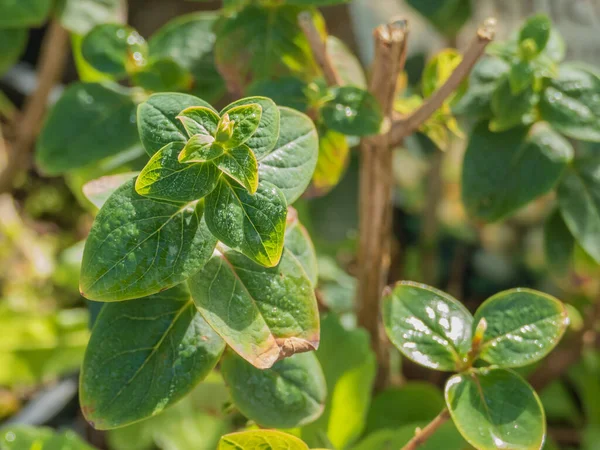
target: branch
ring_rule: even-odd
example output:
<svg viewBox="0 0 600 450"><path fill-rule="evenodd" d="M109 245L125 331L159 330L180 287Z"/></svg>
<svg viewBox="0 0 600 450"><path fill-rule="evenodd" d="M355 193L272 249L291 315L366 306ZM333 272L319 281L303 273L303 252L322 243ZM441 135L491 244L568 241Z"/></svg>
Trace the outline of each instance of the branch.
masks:
<svg viewBox="0 0 600 450"><path fill-rule="evenodd" d="M378 360L377 390L386 386L389 373L389 361L388 348L379 318L382 292L387 280L390 262L392 202L393 179L392 166L392 148L389 144L389 132L377 135L366 137L361 140L360 182L359 187L359 232L357 304L359 305L358 318L359 324L369 332L372 346ZM402 69L405 60L407 29L406 22L400 21L387 25L383 25L375 29L375 55L369 86L369 90L380 104L386 121L391 119L394 97L398 76Z"/></svg>
<svg viewBox="0 0 600 450"><path fill-rule="evenodd" d="M332 86L338 86L343 84L341 79L328 53L327 48L326 41L322 39L321 35L317 29L310 12L308 11L304 11L298 15L298 22L310 45L313 54L319 66L323 72L327 85Z"/></svg>
<svg viewBox="0 0 600 450"><path fill-rule="evenodd" d="M436 417L424 428L416 431L415 436L400 450L414 450L423 444L434 434L436 430L448 420L450 416L448 409L444 408L440 414Z"/></svg>
<svg viewBox="0 0 600 450"><path fill-rule="evenodd" d="M49 96L56 83L60 81L67 60L69 39L68 34L57 21L53 20L50 24L44 38L40 55L36 89L26 100L21 116L15 122L16 128L16 136L13 144L7 147L7 162L0 175L0 192L6 192L11 190L15 178L23 168L29 164L30 158L30 153L40 128L46 108Z"/></svg>
<svg viewBox="0 0 600 450"><path fill-rule="evenodd" d="M486 46L494 39L496 20L492 18L486 20L482 26L478 29L475 37L472 41L464 54L460 63L442 86L437 90L416 110L408 116L394 120L391 132L391 142L392 146L398 146L402 142L403 138L411 134L419 128L425 121L429 119L434 112L439 109L451 93L455 91L462 82L469 74L475 64L484 53Z"/></svg>

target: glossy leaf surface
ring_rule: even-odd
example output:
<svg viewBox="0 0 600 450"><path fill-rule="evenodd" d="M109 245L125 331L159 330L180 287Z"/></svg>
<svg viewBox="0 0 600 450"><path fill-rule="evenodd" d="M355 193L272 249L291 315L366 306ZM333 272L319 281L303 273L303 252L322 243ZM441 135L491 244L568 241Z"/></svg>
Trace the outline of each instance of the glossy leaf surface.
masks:
<svg viewBox="0 0 600 450"><path fill-rule="evenodd" d="M218 114L210 107L197 106L187 108L180 112L177 117L181 122L191 138L197 135L214 137L217 130L220 118Z"/></svg>
<svg viewBox="0 0 600 450"><path fill-rule="evenodd" d="M491 108L493 117L489 125L491 131L500 132L508 130L515 127L533 124L535 120L535 106L539 99L537 94L533 91L532 87L527 87L517 94L512 91L509 76L503 76L499 81L491 97Z"/></svg>
<svg viewBox="0 0 600 450"><path fill-rule="evenodd" d="M179 141L183 142L187 142L189 136L180 120L176 117L185 109L194 106L201 106L212 109L210 105L204 101L198 98L187 94L173 93L162 93L150 96L148 100L140 104L138 108L137 119L139 135L146 152L151 156L166 145L170 143Z"/></svg>
<svg viewBox="0 0 600 450"><path fill-rule="evenodd" d="M488 221L494 221L507 216L536 198L548 192L555 186L566 167L573 157L573 149L569 142L545 124L537 124L529 130L520 128L500 133L493 133L488 130L485 123L481 123L473 130L464 159L462 178L462 197L469 214Z"/></svg>
<svg viewBox="0 0 600 450"><path fill-rule="evenodd" d="M109 156L115 155L134 146L138 141L135 123L135 104L129 91L92 83L74 83L68 87L46 118L41 134L36 145L36 163L48 175L57 175L73 169L79 168Z"/></svg>
<svg viewBox="0 0 600 450"><path fill-rule="evenodd" d="M53 2L50 0L5 0L0 3L0 29L9 28L17 28L34 27L42 25L49 13Z"/></svg>
<svg viewBox="0 0 600 450"><path fill-rule="evenodd" d="M201 271L191 278L188 283L195 303L206 320L221 336L233 350L257 368L269 368L280 358L292 354L317 349L319 340L319 321L317 304L311 284L298 261L286 249L277 267L264 268L234 250L223 250L213 256Z"/></svg>
<svg viewBox="0 0 600 450"><path fill-rule="evenodd" d="M447 382L445 390L446 402L454 422L465 439L476 448L482 450L495 450L499 448L505 448L529 450L538 450L542 448L546 429L544 413L540 400L529 384L514 372L503 369L481 369L452 376Z"/></svg>
<svg viewBox="0 0 600 450"><path fill-rule="evenodd" d="M546 259L548 264L552 269L563 273L569 266L572 260L575 244L575 240L561 215L560 210L557 209L548 217L544 225L544 247Z"/></svg>
<svg viewBox="0 0 600 450"><path fill-rule="evenodd" d="M275 266L282 255L287 209L286 201L282 193L270 183L261 181L255 194L250 194L236 182L230 181L221 176L216 187L206 198L206 222L211 232L222 242L235 250L239 251L256 262L267 267Z"/></svg>
<svg viewBox="0 0 600 450"><path fill-rule="evenodd" d="M464 354L469 350L471 342L471 329L473 318L462 304L447 294L425 285L404 281L397 284L390 293L385 296L383 302L383 317L386 331L391 341L406 357L423 366L442 371L453 371L461 361Z"/></svg>
<svg viewBox="0 0 600 450"><path fill-rule="evenodd" d="M114 301L132 299L153 294L182 282L201 268L211 255L217 241L208 230L202 216L202 207L177 203L159 202L136 194L134 187L135 180L130 180L113 193L99 212L87 240L83 256L80 280L81 294L90 299L102 301Z"/></svg>
<svg viewBox="0 0 600 450"><path fill-rule="evenodd" d="M167 145L154 154L137 178L135 185L136 192L140 195L154 199L175 202L191 202L202 198L209 194L216 186L219 180L220 172L212 162L186 163L179 163L178 157L185 144L181 142L175 142Z"/></svg>
<svg viewBox="0 0 600 450"><path fill-rule="evenodd" d="M239 184L251 194L256 193L258 186L258 163L254 154L247 145L243 144L235 148L229 150L214 160L214 164L229 177Z"/></svg>
<svg viewBox="0 0 600 450"><path fill-rule="evenodd" d="M230 149L238 147L246 142L258 129L262 113L262 107L257 103L251 103L249 104L236 106L230 109L225 113L234 124L231 137L225 142L222 143L226 148Z"/></svg>
<svg viewBox="0 0 600 450"><path fill-rule="evenodd" d="M96 429L108 429L118 427L153 416L183 397L213 369L225 348L225 343L208 325L197 311L186 289L182 285L149 297L105 305L98 316L86 354L81 375L81 403L83 413Z"/></svg>
<svg viewBox="0 0 600 450"><path fill-rule="evenodd" d="M211 161L224 154L224 147L214 143L214 138L209 135L197 134L192 136L182 149L178 156L178 162L185 163L202 162Z"/></svg>
<svg viewBox="0 0 600 450"><path fill-rule="evenodd" d="M289 206L300 197L309 184L316 166L319 150L317 132L313 123L308 116L289 108L280 107L281 119L281 126L278 140L270 153L261 157L257 156L259 163L259 178L261 182L266 181L276 186L285 196Z"/></svg>
<svg viewBox="0 0 600 450"><path fill-rule="evenodd" d="M258 449L271 450L308 450L308 446L295 436L274 430L252 430L228 434L222 437L219 444L218 450L254 450Z"/></svg>
<svg viewBox="0 0 600 450"><path fill-rule="evenodd" d="M277 362L271 368L264 370L258 369L234 353L229 351L224 357L221 365L223 377L230 391L231 397L237 408L247 417L263 427L272 428L290 428L304 425L313 421L323 412L326 395L325 379L318 360L313 352L294 355Z"/></svg>
<svg viewBox="0 0 600 450"><path fill-rule="evenodd" d="M347 86L333 89L334 98L323 106L321 110L322 117L325 124L328 128L341 133L349 135L363 136L378 133L383 119L382 113L379 105L373 95L367 91L356 87Z"/></svg>
<svg viewBox="0 0 600 450"><path fill-rule="evenodd" d="M285 234L285 247L298 261L304 270L313 287L316 287L318 278L318 272L316 252L310 237L305 227L298 220L297 213L292 207L288 208L287 222Z"/></svg>

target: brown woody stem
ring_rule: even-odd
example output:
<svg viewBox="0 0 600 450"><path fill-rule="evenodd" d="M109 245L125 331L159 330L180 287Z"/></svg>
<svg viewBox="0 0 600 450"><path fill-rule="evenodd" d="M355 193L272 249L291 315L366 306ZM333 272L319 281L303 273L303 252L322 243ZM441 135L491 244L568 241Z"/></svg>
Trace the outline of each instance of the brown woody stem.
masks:
<svg viewBox="0 0 600 450"><path fill-rule="evenodd" d="M414 450L426 442L437 429L447 421L450 417L449 411L446 408L437 416L424 428L416 431L415 436L400 450Z"/></svg>
<svg viewBox="0 0 600 450"><path fill-rule="evenodd" d="M338 86L343 84L339 75L328 54L326 42L323 38L321 34L317 29L310 12L304 11L298 15L298 22L310 45L313 55L315 58L324 75L327 85L332 86Z"/></svg>
<svg viewBox="0 0 600 450"><path fill-rule="evenodd" d="M389 373L389 361L388 348L379 319L382 293L387 280L390 260L393 176L392 169L392 153L389 130L378 135L366 137L361 140L361 152L359 194L359 236L358 265L358 323L369 332L378 363L378 373L375 388L380 389L386 386ZM387 25L383 25L375 29L375 56L370 79L369 90L379 102L386 121L391 120L398 76L402 70L405 59L407 31L406 22L400 21Z"/></svg>
<svg viewBox="0 0 600 450"><path fill-rule="evenodd" d="M15 140L11 145L7 145L7 162L0 175L0 192L6 192L11 190L15 179L22 169L29 166L33 145L39 131L46 108L49 96L53 88L61 79L68 55L69 39L67 31L63 29L57 20L52 20L43 41L41 50L36 89L26 100L22 113L15 122L16 130Z"/></svg>
<svg viewBox="0 0 600 450"><path fill-rule="evenodd" d="M435 111L441 107L443 103L448 97L462 82L469 74L474 65L483 54L487 45L491 42L495 33L495 19L491 18L486 20L482 26L478 29L475 37L472 41L464 54L460 63L442 86L437 90L416 110L406 117L397 118L392 124L391 139L392 146L398 146L402 142L403 138L415 132Z"/></svg>

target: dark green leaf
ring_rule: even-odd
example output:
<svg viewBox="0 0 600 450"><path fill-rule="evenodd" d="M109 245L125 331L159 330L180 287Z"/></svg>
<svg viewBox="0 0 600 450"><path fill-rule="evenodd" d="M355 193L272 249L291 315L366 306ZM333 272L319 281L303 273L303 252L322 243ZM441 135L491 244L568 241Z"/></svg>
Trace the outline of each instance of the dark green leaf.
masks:
<svg viewBox="0 0 600 450"><path fill-rule="evenodd" d="M558 188L558 195L559 209L568 228L579 244L596 262L600 262L600 158L594 156L575 160L573 167L567 170Z"/></svg>
<svg viewBox="0 0 600 450"><path fill-rule="evenodd" d="M305 90L308 84L297 77L284 77L274 80L259 80L251 84L246 90L248 95L257 96L263 96L272 99L278 105L292 108L302 112L306 112L308 105L308 99Z"/></svg>
<svg viewBox="0 0 600 450"><path fill-rule="evenodd" d="M263 157L271 152L277 142L280 132L280 112L278 108L272 100L265 97L247 97L232 103L227 106L220 112L221 116L240 106L251 105L259 105L262 110L258 126L249 139L245 142L259 160Z"/></svg>
<svg viewBox="0 0 600 450"><path fill-rule="evenodd" d="M204 101L196 97L190 95L179 93L161 93L150 96L148 100L140 104L138 108L138 129L140 138L148 154L151 156L167 144L178 141L187 142L188 135L183 125L177 117L184 109L194 106L200 106L212 109L210 105Z"/></svg>
<svg viewBox="0 0 600 450"><path fill-rule="evenodd" d="M80 287L82 295L93 300L110 301L133 299L153 294L182 282L202 268L211 255L217 242L208 230L202 216L202 203L197 206L174 203L159 202L139 195L134 190L135 180L130 180L114 192L99 212L90 232L84 251L80 278Z"/></svg>
<svg viewBox="0 0 600 450"><path fill-rule="evenodd" d="M272 268L265 268L253 262L236 251L224 249L212 257L205 267L188 281L195 303L206 320L221 336L233 350L257 368L269 368L278 360L291 354L314 350L319 345L319 317L314 291L300 264L290 252L285 249L279 265Z"/></svg>
<svg viewBox="0 0 600 450"><path fill-rule="evenodd" d="M416 421L429 421L438 415L444 406L444 400L442 392L438 387L428 383L412 381L400 387L388 388L376 394L371 403L368 415L366 428L364 434L368 435L378 430L385 429L396 429ZM405 407L410 404L410 408Z"/></svg>
<svg viewBox="0 0 600 450"><path fill-rule="evenodd" d="M44 23L50 11L52 4L52 0L3 0L0 4L0 29L9 28L24 28L40 26Z"/></svg>
<svg viewBox="0 0 600 450"><path fill-rule="evenodd" d="M190 73L184 68L170 58L153 59L147 64L133 73L131 78L134 84L152 92L173 91L189 90L189 88L192 84L192 79Z"/></svg>
<svg viewBox="0 0 600 450"><path fill-rule="evenodd" d="M110 74L118 78L126 76L128 72L132 72L146 63L148 49L145 41L136 30L126 25L112 24L102 24L93 28L84 38L81 45L82 56L93 68L101 72Z"/></svg>
<svg viewBox="0 0 600 450"><path fill-rule="evenodd" d="M313 123L308 116L288 108L282 107L278 109L281 115L281 127L279 133L279 138L271 152L265 156L261 157L257 156L259 163L259 180L269 182L278 187L285 197L289 206L300 197L309 184L315 168L319 152L317 132Z"/></svg>
<svg viewBox="0 0 600 450"><path fill-rule="evenodd" d="M190 138L196 135L214 136L216 134L220 118L219 115L211 108L199 106L184 109L177 117L182 123Z"/></svg>
<svg viewBox="0 0 600 450"><path fill-rule="evenodd" d="M240 146L227 151L216 159L214 160L214 164L223 172L247 190L249 194L255 194L258 187L258 165L255 155L247 145L242 144Z"/></svg>
<svg viewBox="0 0 600 450"><path fill-rule="evenodd" d="M567 140L554 131L542 121L529 129L520 128L500 133L491 133L484 122L480 124L473 130L465 156L462 177L462 196L465 206L470 214L487 221L494 221L505 217L531 201L553 189L566 167L573 157L573 149Z"/></svg>
<svg viewBox="0 0 600 450"><path fill-rule="evenodd" d="M567 312L563 304L552 296L530 289L518 288L501 292L487 299L477 310L473 322L474 327L484 318L487 326L480 345L480 357L491 364L503 367L518 367L530 364L543 358L556 346L563 334L568 324Z"/></svg>
<svg viewBox="0 0 600 450"><path fill-rule="evenodd" d="M542 119L547 121L558 131L574 139L599 142L600 138L600 79L595 73L585 68L566 64L560 66L558 77L550 81L550 86L546 88L542 96L539 107Z"/></svg>
<svg viewBox="0 0 600 450"><path fill-rule="evenodd" d="M380 129L383 117L380 107L374 96L367 91L353 86L346 86L333 89L334 98L323 106L321 110L322 117L326 126L331 129L347 135L365 136L371 134L377 134Z"/></svg>
<svg viewBox="0 0 600 450"><path fill-rule="evenodd" d="M238 147L247 142L258 129L262 113L262 107L256 103L249 103L249 104L237 106L227 110L224 114L226 116L233 122L233 128L231 137L222 143L224 147L229 149ZM221 124L224 118L221 118Z"/></svg>
<svg viewBox="0 0 600 450"><path fill-rule="evenodd" d="M202 162L211 161L224 154L224 148L220 145L214 143L214 139L211 135L198 134L192 136L178 156L179 162L183 163Z"/></svg>
<svg viewBox="0 0 600 450"><path fill-rule="evenodd" d="M286 219L286 203L285 198L278 188L267 182L261 181L255 194L250 194L235 182L230 182L225 177L221 177L217 186L206 198L206 222L212 233L222 242L233 249L241 252L254 261L268 268L277 265L282 254Z"/></svg>
<svg viewBox="0 0 600 450"><path fill-rule="evenodd" d="M258 369L231 351L223 357L221 366L223 377L229 389L233 402L241 413L261 426L269 428L289 428L305 425L317 419L323 412L326 395L325 379L318 360L313 352L294 355L276 363L270 368L265 370Z"/></svg>
<svg viewBox="0 0 600 450"><path fill-rule="evenodd" d="M217 185L220 173L213 163L209 162L189 163L182 163L178 162L178 156L185 145L180 142L175 142L167 145L152 156L149 162L140 173L136 181L135 188L138 194L154 199L175 202L191 202L202 198L209 194Z"/></svg>
<svg viewBox="0 0 600 450"><path fill-rule="evenodd" d="M531 86L522 90L519 94L513 93L510 85L509 76L505 76L499 82L492 95L491 102L491 109L493 117L489 124L490 130L497 132L504 131L514 127L532 124L535 120L535 106L539 99Z"/></svg>
<svg viewBox="0 0 600 450"><path fill-rule="evenodd" d="M473 317L461 303L449 295L425 285L406 281L397 283L391 292L383 297L383 318L387 334L394 345L408 358L423 366L442 371L453 371L461 364L463 357L471 346L471 328Z"/></svg>
<svg viewBox="0 0 600 450"><path fill-rule="evenodd" d="M308 450L308 447L299 439L289 434L274 430L252 430L228 434L222 437L219 443L218 450L256 450L262 447L266 450Z"/></svg>
<svg viewBox="0 0 600 450"><path fill-rule="evenodd" d="M417 421L392 429L382 429L368 435L355 446L351 450L393 450L400 449L410 441L415 435L417 429L423 429L430 421ZM419 450L465 450L470 448L451 421L448 421L437 428L435 432L424 442L419 445ZM409 404L412 406L419 402Z"/></svg>
<svg viewBox="0 0 600 450"><path fill-rule="evenodd" d="M217 101L225 93L225 84L215 67L213 49L215 36L212 30L215 22L219 15L214 12L204 11L180 16L169 22L152 35L148 42L151 55L157 58L171 58L179 65L191 73L194 78L193 93L210 101Z"/></svg>
<svg viewBox="0 0 600 450"><path fill-rule="evenodd" d="M56 13L62 25L68 30L74 33L81 35L88 33L94 26L105 23L118 22L122 19L123 12L120 0L57 0Z"/></svg>
<svg viewBox="0 0 600 450"><path fill-rule="evenodd" d="M104 306L98 317L89 343L81 373L81 408L86 418L97 429L112 429L153 416L180 399L194 388L216 365L225 347L225 343L208 325L197 311L186 288L179 286L159 294L130 301L113 303Z"/></svg>
<svg viewBox="0 0 600 450"><path fill-rule="evenodd" d="M518 95L533 84L534 80L534 68L528 61L521 61L512 65L510 70L509 79L510 88L513 95Z"/></svg>
<svg viewBox="0 0 600 450"><path fill-rule="evenodd" d="M0 429L0 448L3 450L94 450L73 431L69 430L59 433L47 427L36 427L28 425L8 425Z"/></svg>
<svg viewBox="0 0 600 450"><path fill-rule="evenodd" d="M446 36L455 36L472 15L472 8L470 0L431 0L427 1L417 0L408 0L407 3L416 10L435 26L440 32Z"/></svg>
<svg viewBox="0 0 600 450"><path fill-rule="evenodd" d="M318 69L307 40L298 24L298 14L302 11L301 7L288 5L274 6L266 8L256 5L248 5L223 21L218 28L215 49L217 66L230 86L237 90L241 90L252 81L275 78L291 75L297 75L307 79L318 75ZM322 25L322 18L315 10L313 14Z"/></svg>
<svg viewBox="0 0 600 450"><path fill-rule="evenodd" d="M323 414L313 423L303 427L300 435L311 447L348 448L362 433L375 379L376 369L375 355L371 348L368 333L360 328L349 330L344 328L335 314L329 313L323 317L321 324L321 344L316 353L324 372L326 384L329 392Z"/></svg>
<svg viewBox="0 0 600 450"><path fill-rule="evenodd" d="M109 156L115 155L134 146L138 141L135 124L135 104L129 91L123 88L111 87L93 83L88 84L76 83L69 86L48 115L36 145L36 163L48 175L57 175L73 169L79 168Z"/></svg>
<svg viewBox="0 0 600 450"><path fill-rule="evenodd" d="M545 48L549 40L552 25L550 19L544 14L538 14L528 18L522 27L519 34L519 42L522 43L528 39L532 39L536 46L536 54L542 52Z"/></svg>
<svg viewBox="0 0 600 450"><path fill-rule="evenodd" d="M548 217L544 225L544 244L546 260L548 264L552 269L563 273L570 265L572 260L575 243L575 239L566 224L558 208Z"/></svg>
<svg viewBox="0 0 600 450"><path fill-rule="evenodd" d="M0 28L0 75L7 71L8 69L18 61L25 48L28 38L28 30L24 28L4 29Z"/></svg>
<svg viewBox="0 0 600 450"><path fill-rule="evenodd" d="M316 254L314 246L307 231L304 226L299 222L296 210L289 206L287 217L287 223L285 235L285 247L298 261L304 270L313 287L316 287L318 279L318 271Z"/></svg>
<svg viewBox="0 0 600 450"><path fill-rule="evenodd" d="M495 450L499 448L533 450L541 450L546 431L544 412L538 396L528 383L514 372L502 369L481 369L455 375L448 380L445 391L446 401L455 425L468 442L479 450Z"/></svg>

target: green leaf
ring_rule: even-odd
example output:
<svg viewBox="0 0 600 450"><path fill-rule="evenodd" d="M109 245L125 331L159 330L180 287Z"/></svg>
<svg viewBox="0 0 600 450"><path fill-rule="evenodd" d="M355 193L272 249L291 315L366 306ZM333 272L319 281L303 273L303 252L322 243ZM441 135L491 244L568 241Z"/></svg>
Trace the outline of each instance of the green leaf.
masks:
<svg viewBox="0 0 600 450"><path fill-rule="evenodd" d="M25 49L28 38L28 30L25 28L4 29L0 28L0 76L4 73L17 62Z"/></svg>
<svg viewBox="0 0 600 450"><path fill-rule="evenodd" d="M254 153L258 160L270 153L274 148L280 134L280 111L273 101L265 97L247 97L232 103L225 107L219 114L222 116L233 111L236 107L251 105L257 105L261 107L262 111L259 120L258 126L247 141L243 141Z"/></svg>
<svg viewBox="0 0 600 450"><path fill-rule="evenodd" d="M225 347L223 340L214 332L197 311L186 288L180 286L149 297L104 305L95 324L82 368L80 399L82 412L96 429L109 429L123 426L153 416L180 399L189 392L215 367Z"/></svg>
<svg viewBox="0 0 600 450"><path fill-rule="evenodd" d="M383 116L379 105L374 96L367 91L353 86L346 86L332 89L333 99L325 104L321 110L322 117L325 125L332 130L349 135L363 136L378 133L383 120Z"/></svg>
<svg viewBox="0 0 600 450"><path fill-rule="evenodd" d="M549 86L544 91L540 103L539 108L542 119L548 121L553 128L573 139L600 142L600 78L594 73L586 68L566 64L560 66L558 78L550 80Z"/></svg>
<svg viewBox="0 0 600 450"><path fill-rule="evenodd" d="M112 24L102 24L93 28L83 39L81 46L82 56L92 67L101 72L110 74L117 78L123 78L129 71L134 71L146 63L148 49L145 41L136 30L126 25Z"/></svg>
<svg viewBox="0 0 600 450"><path fill-rule="evenodd" d="M546 124L542 122L536 124L529 130L522 128L514 129L500 133L491 133L485 123L480 123L473 131L465 154L462 175L462 198L467 211L472 215L487 221L495 221L507 216L526 204L554 188L565 169L573 157L573 149L570 143Z"/></svg>
<svg viewBox="0 0 600 450"><path fill-rule="evenodd" d="M211 108L198 106L196 107L189 107L180 112L177 117L181 122L186 130L191 139L196 135L202 135L214 137L217 131L220 118L219 115Z"/></svg>
<svg viewBox="0 0 600 450"><path fill-rule="evenodd" d="M554 270L561 272L565 272L571 263L575 246L575 239L566 224L558 208L546 219L544 226L544 245L546 260L549 266Z"/></svg>
<svg viewBox="0 0 600 450"><path fill-rule="evenodd" d="M529 17L522 27L519 33L519 43L523 43L526 39L532 39L536 46L536 54L542 52L545 48L549 40L552 25L550 19L544 14L536 14L536 15Z"/></svg>
<svg viewBox="0 0 600 450"><path fill-rule="evenodd" d="M504 131L522 125L529 125L535 121L535 111L534 107L538 103L539 97L533 90L531 86L525 89L518 94L513 93L510 85L509 76L505 76L499 82L492 95L491 102L491 108L493 117L489 125L491 131L498 132Z"/></svg>
<svg viewBox="0 0 600 450"><path fill-rule="evenodd" d="M508 73L510 67L508 63L501 59L487 56L480 59L473 69L469 78L468 89L452 108L453 114L470 116L475 119L480 118L488 118L492 117L491 104L493 94L503 76Z"/></svg>
<svg viewBox="0 0 600 450"><path fill-rule="evenodd" d="M227 110L224 114L233 124L232 134L227 140L222 142L223 146L228 149L238 147L247 142L257 130L259 126L262 113L262 107L256 103L237 106ZM222 117L219 126L223 123L224 117Z"/></svg>
<svg viewBox="0 0 600 450"><path fill-rule="evenodd" d="M440 51L433 56L427 63L423 72L422 81L422 91L424 97L429 97L444 84L462 60L461 54L455 49L448 48ZM451 103L461 96L466 89L467 83L463 82L452 95L450 95L444 102Z"/></svg>
<svg viewBox="0 0 600 450"><path fill-rule="evenodd" d="M300 223L296 210L289 206L287 217L287 224L285 234L285 248L297 259L314 288L316 288L318 277L318 268L315 248L305 227Z"/></svg>
<svg viewBox="0 0 600 450"><path fill-rule="evenodd" d="M391 341L406 357L423 366L442 371L455 371L471 345L471 327L473 320L472 316L462 304L451 296L429 286L407 281L397 283L391 292L383 297L383 318L386 331Z"/></svg>
<svg viewBox="0 0 600 450"><path fill-rule="evenodd" d="M9 28L25 28L41 26L46 20L52 5L52 0L5 0L0 3L0 29Z"/></svg>
<svg viewBox="0 0 600 450"><path fill-rule="evenodd" d="M289 434L274 430L252 430L228 434L222 437L217 450L255 450L260 448L266 450L308 450L308 447L299 439Z"/></svg>
<svg viewBox="0 0 600 450"><path fill-rule="evenodd" d="M185 145L178 156L178 162L185 163L204 162L211 161L220 156L225 152L222 146L214 143L214 139L211 135L198 134L192 136L188 142Z"/></svg>
<svg viewBox="0 0 600 450"><path fill-rule="evenodd" d="M253 96L263 96L272 99L277 105L287 107L298 110L302 112L306 112L308 105L308 98L305 92L308 84L301 79L291 76L270 80L258 80L250 85L246 90L247 94Z"/></svg>
<svg viewBox="0 0 600 450"><path fill-rule="evenodd" d="M160 93L151 95L147 101L140 104L138 108L137 118L139 135L142 143L147 153L151 156L166 145L170 143L179 141L184 142L188 142L188 135L185 128L178 118L177 118L184 109L194 106L200 106L212 109L210 105L204 101L198 98L187 94L177 93Z"/></svg>
<svg viewBox="0 0 600 450"><path fill-rule="evenodd" d="M568 324L567 311L562 303L552 296L530 289L518 288L501 292L487 299L477 310L473 322L473 328L484 318L487 326L480 345L480 357L488 363L504 367L518 367L530 364L543 358L557 345Z"/></svg>
<svg viewBox="0 0 600 450"><path fill-rule="evenodd" d="M528 61L521 61L511 65L509 80L510 88L513 95L518 95L534 83L534 68Z"/></svg>
<svg viewBox="0 0 600 450"><path fill-rule="evenodd" d="M430 421L418 421L407 424L395 429L382 429L368 435L355 446L351 450L391 450L400 449L410 441L415 435L417 429L423 429ZM419 450L463 450L470 448L457 430L452 421L448 421L437 428L435 432L424 442L419 445ZM412 402L411 407L416 404Z"/></svg>
<svg viewBox="0 0 600 450"><path fill-rule="evenodd" d="M110 75L99 71L92 67L83 57L81 49L84 36L73 33L71 33L71 49L75 65L80 81L88 83L94 83L109 82L113 79Z"/></svg>
<svg viewBox="0 0 600 450"><path fill-rule="evenodd" d="M426 18L430 22L434 25L434 27L444 35L450 37L455 36L472 15L472 6L470 1L466 0L430 0L425 2L420 0L407 0L408 4Z"/></svg>
<svg viewBox="0 0 600 450"><path fill-rule="evenodd" d="M367 89L367 83L365 73L362 65L358 59L346 45L342 40L329 34L326 39L326 50L331 62L341 79L344 85L352 85L363 89Z"/></svg>
<svg viewBox="0 0 600 450"><path fill-rule="evenodd" d="M113 193L97 215L87 240L83 256L80 280L80 292L87 298L100 301L114 301L132 299L153 294L182 282L202 268L212 253L217 241L208 230L202 216L202 203L196 206L179 203L160 202L141 196L134 191L135 180L130 180Z"/></svg>
<svg viewBox="0 0 600 450"><path fill-rule="evenodd" d="M546 431L544 412L538 396L528 383L512 371L497 368L476 370L452 376L447 382L445 392L446 402L453 420L459 431L470 444L481 450L494 450L501 448L541 450Z"/></svg>
<svg viewBox="0 0 600 450"><path fill-rule="evenodd" d="M8 425L0 429L0 447L3 450L93 450L93 447L90 446L73 431L69 430L61 432L56 432L48 427L36 427L28 425Z"/></svg>
<svg viewBox="0 0 600 450"><path fill-rule="evenodd" d="M271 368L264 370L258 369L234 353L229 351L222 359L221 367L223 377L229 389L233 402L241 413L261 426L269 428L290 428L305 425L317 419L323 412L326 395L325 379L318 360L313 352L294 355L277 362Z"/></svg>
<svg viewBox="0 0 600 450"><path fill-rule="evenodd" d="M219 15L214 12L203 12L181 15L169 22L152 35L148 42L151 55L156 58L170 58L180 66L186 69L194 78L192 93L209 101L217 101L225 92L225 83L215 67L213 50L215 38L213 27Z"/></svg>
<svg viewBox="0 0 600 450"><path fill-rule="evenodd" d="M229 182L225 177L221 177L216 187L206 198L206 222L211 232L221 241L228 246L242 253L257 263L267 267L272 267L278 264L282 253L287 209L285 198L278 188L267 182L261 181L255 194L250 194L243 188L236 183Z"/></svg>
<svg viewBox="0 0 600 450"><path fill-rule="evenodd" d="M289 206L300 197L309 184L316 165L319 151L317 132L313 123L308 116L289 108L281 107L279 111L281 115L281 127L279 133L279 138L271 152L261 157L257 155L259 166L259 178L261 182L266 181L278 187L285 197ZM248 144L254 150L256 155L256 150Z"/></svg>
<svg viewBox="0 0 600 450"><path fill-rule="evenodd" d="M370 346L369 336L363 328L348 330L344 328L335 314L329 313L322 318L321 327L321 344L316 353L324 372L328 393L324 412L318 420L311 424L302 428L300 437L313 447L348 448L362 434L371 397L376 371L375 355Z"/></svg>
<svg viewBox="0 0 600 450"><path fill-rule="evenodd" d="M94 26L105 23L116 22L121 22L123 14L120 0L57 0L56 13L62 25L68 30L77 34L83 35L89 32Z"/></svg>
<svg viewBox="0 0 600 450"><path fill-rule="evenodd" d="M218 28L215 46L215 54L217 66L231 88L240 91L253 81L292 75L297 75L307 80L318 75L319 71L308 42L298 23L298 15L304 8L288 5L273 5L267 8L256 5L247 5L223 21ZM312 13L320 28L323 28L323 19L315 9Z"/></svg>
<svg viewBox="0 0 600 450"><path fill-rule="evenodd" d="M242 144L240 146L227 151L214 160L214 164L222 171L248 191L249 194L255 194L258 187L258 164L256 158L250 148L246 145Z"/></svg>
<svg viewBox="0 0 600 450"><path fill-rule="evenodd" d="M154 92L188 90L192 83L192 78L188 71L170 58L162 58L160 59L153 59L147 64L133 73L131 77L133 83L148 91Z"/></svg>
<svg viewBox="0 0 600 450"><path fill-rule="evenodd" d="M443 395L438 387L425 382L411 381L400 387L388 388L376 394L371 403L368 415L366 428L364 434L368 435L378 430L385 429L396 429L416 421L422 421L426 423L436 417L445 406ZM410 408L405 407L410 404Z"/></svg>
<svg viewBox="0 0 600 450"><path fill-rule="evenodd" d="M135 184L136 193L153 199L174 202L190 202L201 199L210 193L216 187L221 173L212 162L180 163L178 157L184 146L182 142L175 142L167 145L152 156L150 160L140 173Z"/></svg>
<svg viewBox="0 0 600 450"><path fill-rule="evenodd" d="M321 196L326 194L338 184L346 170L349 161L350 151L346 137L342 134L328 129L322 125L319 131L319 152L316 167L312 179L310 194L316 196Z"/></svg>
<svg viewBox="0 0 600 450"><path fill-rule="evenodd" d="M288 250L284 250L281 260L275 268L264 268L233 250L223 249L212 257L202 270L190 278L188 282L196 305L206 320L221 336L231 348L250 363L259 368L269 368L279 359L297 353L317 349L319 341L319 316L314 291L299 262Z"/></svg>
<svg viewBox="0 0 600 450"><path fill-rule="evenodd" d="M98 161L102 159L125 151L138 143L135 121L135 105L130 91L123 88L113 87L92 83L74 83L69 86L47 116L40 136L36 145L36 163L47 175L57 175Z"/></svg>
<svg viewBox="0 0 600 450"><path fill-rule="evenodd" d="M579 244L596 262L600 262L600 158L593 156L574 160L573 166L566 171L558 188L558 201L561 214L568 228Z"/></svg>
<svg viewBox="0 0 600 450"><path fill-rule="evenodd" d="M100 209L114 191L126 182L138 175L138 172L127 172L109 175L90 181L83 185L82 190L85 197L95 206Z"/></svg>

